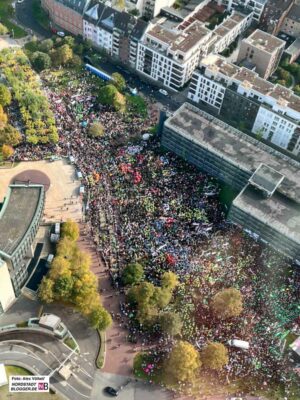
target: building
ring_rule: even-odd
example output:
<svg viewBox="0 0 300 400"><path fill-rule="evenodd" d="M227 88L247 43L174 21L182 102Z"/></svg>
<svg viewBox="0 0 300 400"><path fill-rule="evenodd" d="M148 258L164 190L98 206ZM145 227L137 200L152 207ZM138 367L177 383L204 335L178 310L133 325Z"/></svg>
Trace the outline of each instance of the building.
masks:
<svg viewBox="0 0 300 400"><path fill-rule="evenodd" d="M110 56L114 57L125 64L135 68L137 52L137 45L139 41L144 34L148 26L147 23L125 12L116 10L101 3L96 2L91 4L87 9L83 17L83 37L90 40L96 48L99 48L106 51Z"/></svg>
<svg viewBox="0 0 300 400"><path fill-rule="evenodd" d="M6 263L11 280L15 295L18 296L28 276L27 268L29 262L33 255L32 245L36 235L43 214L45 197L44 185L24 185L14 184L9 186L7 195L2 206L0 213L0 259ZM5 265L0 268L3 275L6 276Z"/></svg>
<svg viewBox="0 0 300 400"><path fill-rule="evenodd" d="M253 11L253 19L258 22L260 19L263 12L265 6L268 0L217 0L217 1L219 5L223 5L228 9L226 10L230 12L237 8L243 7L247 8L252 11Z"/></svg>
<svg viewBox="0 0 300 400"><path fill-rule="evenodd" d="M291 8L289 12L286 16L282 25L281 30L282 32L286 33L291 36L298 38L300 35L300 4L294 4Z"/></svg>
<svg viewBox="0 0 300 400"><path fill-rule="evenodd" d="M240 192L233 202L228 216L229 220L242 227L253 236L268 244L289 257L300 260L300 164L265 145L190 104L185 103L170 117L165 121L160 144L164 147Z"/></svg>
<svg viewBox="0 0 300 400"><path fill-rule="evenodd" d="M151 19L157 16L160 12L162 8L172 6L175 2L175 0L126 0L126 6L130 9L136 9L138 12L139 16L142 16L150 20Z"/></svg>
<svg viewBox="0 0 300 400"><path fill-rule="evenodd" d="M296 96L292 91L280 85L275 85L259 77L258 74L243 67L239 67L229 62L223 57L211 54L200 61L200 68L195 71L192 78L188 94L188 98L213 114L217 115L230 124L250 132L296 155L300 155L300 97Z"/></svg>
<svg viewBox="0 0 300 400"><path fill-rule="evenodd" d="M292 7L296 0L267 0L260 20L260 25L261 29L273 35L277 35L282 28L286 17L289 13Z"/></svg>
<svg viewBox="0 0 300 400"><path fill-rule="evenodd" d="M15 295L10 276L6 262L0 259L0 314L1 314L7 310L14 301L15 299Z"/></svg>
<svg viewBox="0 0 300 400"><path fill-rule="evenodd" d="M261 78L267 79L271 76L278 66L285 47L285 42L279 38L257 29L249 37L242 40L239 51L237 62L240 63L245 60L249 61L255 65L255 70Z"/></svg>
<svg viewBox="0 0 300 400"><path fill-rule="evenodd" d="M212 52L221 52L227 47L243 32L250 26L252 19L252 13L242 14L238 12L233 12L233 14L226 19L212 31L205 27L203 23L195 19L193 21L189 20L174 27L168 27L164 18L147 31L138 45L137 59L136 68L141 74L145 75L171 89L177 90L184 86L191 78L194 71L203 57Z"/></svg>
<svg viewBox="0 0 300 400"><path fill-rule="evenodd" d="M300 38L298 38L285 50L284 54L289 57L289 62L290 64L295 62L300 56Z"/></svg>
<svg viewBox="0 0 300 400"><path fill-rule="evenodd" d="M91 0L41 0L41 5L48 14L51 21L62 29L75 35L83 35L83 15Z"/></svg>

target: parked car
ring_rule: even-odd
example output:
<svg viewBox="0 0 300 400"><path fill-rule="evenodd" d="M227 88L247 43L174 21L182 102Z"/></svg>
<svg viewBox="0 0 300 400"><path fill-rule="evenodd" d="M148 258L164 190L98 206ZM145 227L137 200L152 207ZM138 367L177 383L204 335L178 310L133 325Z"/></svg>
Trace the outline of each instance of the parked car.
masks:
<svg viewBox="0 0 300 400"><path fill-rule="evenodd" d="M115 389L109 386L108 386L104 388L104 392L114 397L117 397L118 395L118 390Z"/></svg>
<svg viewBox="0 0 300 400"><path fill-rule="evenodd" d="M65 33L63 31L59 31L58 30L57 35L61 37L65 37Z"/></svg>
<svg viewBox="0 0 300 400"><path fill-rule="evenodd" d="M168 96L168 92L167 91L163 89L159 89L159 93L164 94L162 95Z"/></svg>

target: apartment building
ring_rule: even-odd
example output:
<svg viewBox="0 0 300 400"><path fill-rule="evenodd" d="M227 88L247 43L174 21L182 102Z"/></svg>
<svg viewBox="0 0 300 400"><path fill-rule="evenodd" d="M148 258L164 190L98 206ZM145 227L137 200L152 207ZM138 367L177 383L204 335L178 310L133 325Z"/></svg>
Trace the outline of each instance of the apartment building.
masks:
<svg viewBox="0 0 300 400"><path fill-rule="evenodd" d="M281 28L281 31L296 38L300 37L300 4L294 4L291 8L284 21Z"/></svg>
<svg viewBox="0 0 300 400"><path fill-rule="evenodd" d="M285 43L284 41L258 29L249 36L249 37L242 40L239 51L237 62L240 63L246 61L248 61L255 65L255 70L259 75L261 77L265 79L269 78L277 68L279 63L285 47Z"/></svg>
<svg viewBox="0 0 300 400"><path fill-rule="evenodd" d="M242 126L246 130L259 136L281 148L291 152L296 155L300 155L300 97L294 95L292 91L280 85L275 85L259 77L257 73L230 63L223 57L211 54L200 62L200 68L194 72L187 97L201 107L208 109L212 114L219 115L230 124L236 126Z"/></svg>
<svg viewBox="0 0 300 400"><path fill-rule="evenodd" d="M247 8L252 11L253 11L253 19L258 22L260 19L262 15L265 6L268 0L217 0L218 4L226 7L227 11L231 12L232 11L237 8L243 7Z"/></svg>
<svg viewBox="0 0 300 400"><path fill-rule="evenodd" d="M300 261L300 216L299 212L300 200L300 163L297 162L254 139L190 104L185 103L170 117L165 121L161 138L162 146L177 155L240 192L233 201L228 216L230 221L244 228L246 232L289 257Z"/></svg>
<svg viewBox="0 0 300 400"><path fill-rule="evenodd" d="M274 35L277 35L282 28L283 24L286 17L289 13L292 7L296 0L268 0L265 5L260 21L260 25L261 29L265 31Z"/></svg>
<svg viewBox="0 0 300 400"><path fill-rule="evenodd" d="M106 6L102 3L95 2L88 8L84 14L83 21L83 37L90 40L95 47L105 50L109 55L114 57L123 63L135 67L137 51L137 45L147 28L148 24L123 11L119 11L113 8Z"/></svg>
<svg viewBox="0 0 300 400"><path fill-rule="evenodd" d="M204 57L211 52L221 52L251 25L252 17L252 12L244 14L237 12L233 12L233 14L226 19L212 31L205 27L201 21L195 20L190 20L180 24L174 28L169 27L164 24L165 20L153 26L144 36L138 45L138 52L136 68L139 72L151 78L160 82L165 86L175 90L179 89L187 83L190 79L194 70L198 66L200 59Z"/></svg>
<svg viewBox="0 0 300 400"><path fill-rule="evenodd" d="M160 12L162 8L172 6L175 2L175 0L126 0L126 4L129 10L130 9L134 9L138 10L139 14L139 16L142 16L149 20L157 16Z"/></svg>
<svg viewBox="0 0 300 400"><path fill-rule="evenodd" d="M86 9L89 5L91 0L41 0L41 5L48 14L51 21L62 29L75 35L83 35L83 15Z"/></svg>

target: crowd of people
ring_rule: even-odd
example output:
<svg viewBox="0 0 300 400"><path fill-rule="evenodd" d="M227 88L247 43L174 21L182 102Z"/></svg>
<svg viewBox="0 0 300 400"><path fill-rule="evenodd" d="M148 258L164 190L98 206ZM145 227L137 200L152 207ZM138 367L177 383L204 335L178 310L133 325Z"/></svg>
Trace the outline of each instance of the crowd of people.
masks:
<svg viewBox="0 0 300 400"><path fill-rule="evenodd" d="M179 311L184 323L183 335L200 349L210 340L224 343L236 337L251 342L250 352L230 350L230 363L227 367L228 375L242 377L251 374L261 374L266 385L274 379L281 380L287 370L287 360L280 353L278 345L283 331L294 328L297 316L297 304L292 282L282 270L289 268L288 262L243 234L225 221L224 208L219 201L220 186L216 181L176 157L162 150L156 138L145 134L158 122L155 112L146 119L130 114L122 115L97 103L94 91L94 79L84 73L71 77L65 86L59 85L58 78L51 75L42 77L48 97L55 113L60 140L57 146L37 146L23 145L17 148L14 157L19 160L42 159L51 154L67 157L74 157L77 170L82 173L85 189L85 220L89 231L111 274L113 284L119 287L121 270L129 263L139 260L144 266L147 279L157 284L163 271L172 270L179 276L182 283L179 290L182 298ZM209 299L219 289L231 286L239 288L243 294L245 313L232 322L215 323L209 312ZM93 138L88 135L89 125L95 121L100 121L105 131L101 138Z"/></svg>

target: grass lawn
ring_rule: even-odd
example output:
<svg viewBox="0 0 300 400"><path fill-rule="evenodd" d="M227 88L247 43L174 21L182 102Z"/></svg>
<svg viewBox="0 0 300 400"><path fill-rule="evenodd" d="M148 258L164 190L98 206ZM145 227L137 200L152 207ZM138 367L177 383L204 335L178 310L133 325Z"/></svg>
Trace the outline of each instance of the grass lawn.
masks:
<svg viewBox="0 0 300 400"><path fill-rule="evenodd" d="M69 337L64 340L64 344L65 344L70 348L73 350L77 348L77 346L74 340L70 337Z"/></svg>
<svg viewBox="0 0 300 400"><path fill-rule="evenodd" d="M47 400L61 400L61 398L55 394L47 393L41 394L43 393L17 393L15 394L9 393L8 385L7 385L0 387L0 399L3 400L40 400L38 399ZM7 366L5 367L7 375L7 376L14 375L32 375L30 372L23 368L15 366Z"/></svg>
<svg viewBox="0 0 300 400"><path fill-rule="evenodd" d="M26 36L27 34L23 29L13 23L9 21L10 16L9 9L12 3L12 0L0 0L0 21L11 31L13 28L14 32L14 37L17 38L21 38Z"/></svg>

